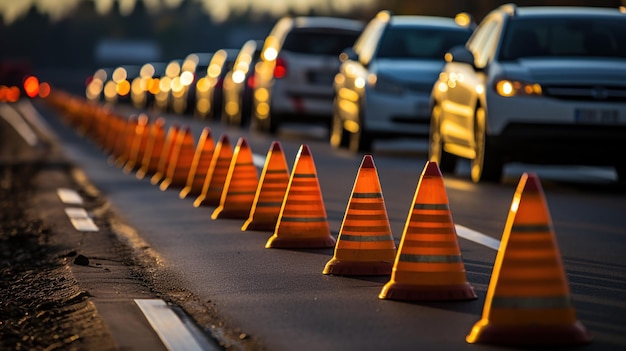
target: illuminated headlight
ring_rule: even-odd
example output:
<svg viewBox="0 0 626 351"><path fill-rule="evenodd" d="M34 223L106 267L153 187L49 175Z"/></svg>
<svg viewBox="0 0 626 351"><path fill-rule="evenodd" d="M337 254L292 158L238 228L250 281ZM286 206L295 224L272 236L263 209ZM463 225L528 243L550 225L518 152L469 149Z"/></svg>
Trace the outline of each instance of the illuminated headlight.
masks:
<svg viewBox="0 0 626 351"><path fill-rule="evenodd" d="M402 83L397 81L390 77L382 75L369 75L368 78L368 82L371 87L380 92L389 94L400 95L404 93L405 89Z"/></svg>
<svg viewBox="0 0 626 351"><path fill-rule="evenodd" d="M510 80L503 79L496 82L495 86L495 90L499 95L504 97L521 96L542 96L542 90L541 86L537 83L532 83L520 81Z"/></svg>

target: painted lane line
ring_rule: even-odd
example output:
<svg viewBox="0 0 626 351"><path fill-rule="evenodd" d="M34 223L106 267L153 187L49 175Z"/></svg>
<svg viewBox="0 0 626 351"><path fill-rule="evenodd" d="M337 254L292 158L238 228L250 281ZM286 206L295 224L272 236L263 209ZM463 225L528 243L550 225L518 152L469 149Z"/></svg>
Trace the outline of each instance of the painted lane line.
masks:
<svg viewBox="0 0 626 351"><path fill-rule="evenodd" d="M455 225L458 236L482 245L497 251L500 245L500 241L484 234L466 227L457 224Z"/></svg>
<svg viewBox="0 0 626 351"><path fill-rule="evenodd" d="M65 209L65 211L75 229L82 231L98 231L99 229L83 208L76 208L70 207Z"/></svg>
<svg viewBox="0 0 626 351"><path fill-rule="evenodd" d="M20 114L8 105L3 103L4 104L0 104L0 117L6 120L25 141L29 146L33 147L37 145L39 141L36 135L28 124L24 120Z"/></svg>
<svg viewBox="0 0 626 351"><path fill-rule="evenodd" d="M191 332L186 328L184 324L178 316L163 300L157 299L134 299L135 303L137 304L152 327L156 332L167 349L171 351L187 351L204 350L200 343L196 340Z"/></svg>
<svg viewBox="0 0 626 351"><path fill-rule="evenodd" d="M83 201L79 194L75 191L71 189L63 188L58 188L57 190L57 194L61 201L66 204L78 205L82 205Z"/></svg>

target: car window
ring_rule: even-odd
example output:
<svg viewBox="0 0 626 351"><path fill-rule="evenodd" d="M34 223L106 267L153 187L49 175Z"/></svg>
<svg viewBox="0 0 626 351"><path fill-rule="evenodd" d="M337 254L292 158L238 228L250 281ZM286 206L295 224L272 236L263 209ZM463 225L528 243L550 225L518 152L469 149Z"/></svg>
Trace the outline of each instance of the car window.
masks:
<svg viewBox="0 0 626 351"><path fill-rule="evenodd" d="M504 39L504 45L500 53L499 59L505 61L528 57L583 57L598 56L622 58L626 58L626 20L617 20L602 18L580 18L528 19L520 18L511 20L507 28Z"/></svg>
<svg viewBox="0 0 626 351"><path fill-rule="evenodd" d="M286 37L281 50L286 50L294 53L319 55L336 56L340 54L342 50L353 45L360 32L347 31L328 29L317 29L315 30L307 29L291 31Z"/></svg>
<svg viewBox="0 0 626 351"><path fill-rule="evenodd" d="M465 44L471 33L469 30L460 30L454 29L444 30L436 28L410 27L403 27L389 27L382 36L376 56L378 58L412 58L435 59L442 59L446 51L453 46Z"/></svg>

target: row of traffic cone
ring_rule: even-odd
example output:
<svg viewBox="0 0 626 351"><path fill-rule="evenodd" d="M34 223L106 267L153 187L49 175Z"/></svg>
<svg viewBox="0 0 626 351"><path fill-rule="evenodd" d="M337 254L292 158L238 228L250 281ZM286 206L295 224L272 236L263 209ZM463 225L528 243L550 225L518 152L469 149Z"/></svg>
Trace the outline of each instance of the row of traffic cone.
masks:
<svg viewBox="0 0 626 351"><path fill-rule="evenodd" d="M260 180L252 161L252 153L245 138L241 137L233 151L227 135L222 135L214 148L210 128L204 128L196 148L188 128L172 125L165 136L163 119L159 118L150 126L145 115L122 120L115 116L100 139L111 156L111 162L129 172L136 169L138 179L150 174L152 184L159 185L160 189L180 188L179 197L197 196L193 206L217 206L210 218L236 218L246 220L240 230L274 231L264 247L269 248L317 248L334 247L334 254L324 267L322 274L341 275L390 275L390 279L383 287L379 295L380 299L411 301L471 300L477 297L472 286L468 282L442 176L437 163L427 162L419 180L398 248L393 239L376 168L371 155L365 155L359 169L337 239L331 235L312 155L307 145L302 145L297 155L292 173L288 171L285 157L279 142L274 141L268 152ZM468 343L522 344L579 344L589 342L591 338L584 326L577 320L542 188L536 174L523 174L515 193L492 274L481 320L476 323L466 339ZM75 115L71 120L84 134L95 131L102 133L103 128L95 123L77 123Z"/></svg>

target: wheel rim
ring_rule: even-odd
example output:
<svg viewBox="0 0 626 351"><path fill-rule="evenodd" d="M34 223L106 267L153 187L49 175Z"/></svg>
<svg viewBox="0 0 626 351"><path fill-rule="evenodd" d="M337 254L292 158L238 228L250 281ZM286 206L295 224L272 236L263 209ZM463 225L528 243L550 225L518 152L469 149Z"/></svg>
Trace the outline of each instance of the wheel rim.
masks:
<svg viewBox="0 0 626 351"><path fill-rule="evenodd" d="M478 107L475 114L475 124L474 129L475 145L475 156L471 163L471 177L472 181L476 183L480 181L482 176L483 171L485 147L485 113L484 108Z"/></svg>

